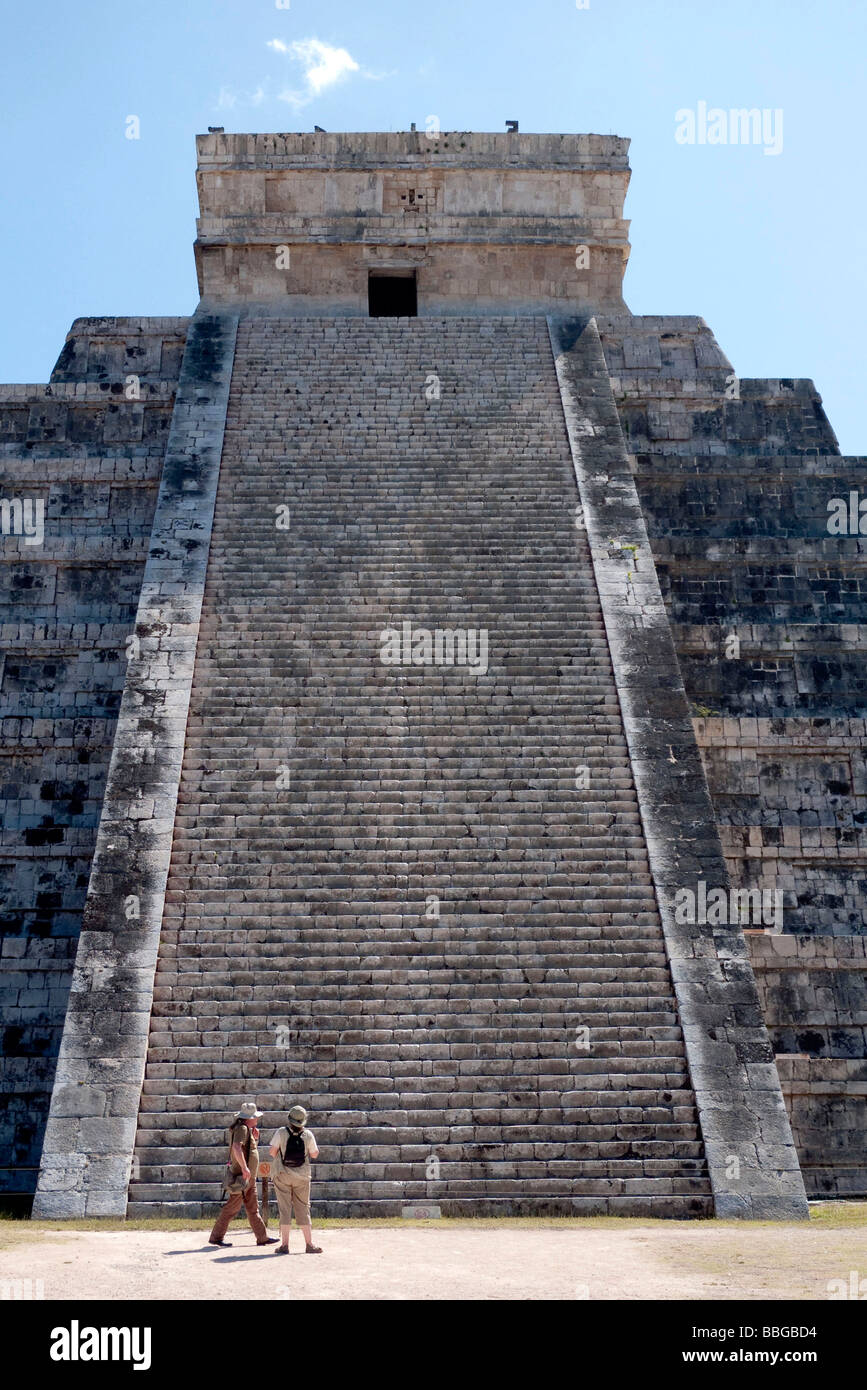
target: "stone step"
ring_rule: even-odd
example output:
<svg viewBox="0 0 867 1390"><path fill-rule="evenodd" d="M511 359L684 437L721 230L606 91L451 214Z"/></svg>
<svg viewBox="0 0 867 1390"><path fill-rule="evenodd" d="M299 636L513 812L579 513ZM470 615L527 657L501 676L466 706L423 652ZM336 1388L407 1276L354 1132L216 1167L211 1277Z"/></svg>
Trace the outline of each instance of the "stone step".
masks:
<svg viewBox="0 0 867 1390"><path fill-rule="evenodd" d="M444 900L441 922L429 925L421 921L422 906L419 902L405 923L394 903L382 905L387 916L372 915L369 920L346 909L319 915L287 915L287 923L275 928L276 914L267 927L226 928L192 912L187 916L196 926L168 927L163 939L174 950L194 950L219 945L229 950L241 943L269 955L268 947L279 954L290 945L306 944L318 950L346 945L360 955L375 949L398 953L401 947L411 950L450 950L478 949L479 955L506 946L542 954L560 952L567 946L574 947L574 953L632 949L639 951L660 949L663 939L658 920L645 923L633 920L615 927L608 924L604 935L575 910L535 911L524 916L513 915L513 923L505 915L474 912L451 913L452 904ZM375 937L353 934L377 926Z"/></svg>
<svg viewBox="0 0 867 1390"><path fill-rule="evenodd" d="M156 979L161 987L199 985L204 973L213 984L254 983L258 986L285 987L286 980L302 974L308 984L338 986L343 984L368 985L387 983L438 984L477 979L481 973L502 983L543 985L564 979L585 982L595 980L668 981L668 965L663 955L646 953L636 961L624 955L586 955L579 965L568 959L555 963L547 960L542 968L537 956L527 956L522 967L516 958L507 965L495 957L481 967L473 963L471 957L412 957L392 962L368 955L361 960L346 953L336 957L307 958L302 952L296 955L286 952L269 964L268 958L253 971L246 970L228 955L185 958L182 971L169 957L161 963Z"/></svg>
<svg viewBox="0 0 867 1390"><path fill-rule="evenodd" d="M598 1075L570 1076L566 1085L560 1076L551 1092L519 1091L503 1087L501 1081L492 1082L492 1090L456 1090L452 1078L431 1076L418 1079L428 1082L427 1090L372 1089L367 1078L343 1083L343 1089L329 1092L309 1089L309 1113L375 1113L382 1124L394 1122L387 1117L394 1115L402 1128L419 1122L428 1128L446 1125L449 1116L456 1117L461 1110L477 1117L472 1125L547 1125L567 1122L574 1112L577 1125L586 1111L609 1117L605 1123L619 1124L619 1112L625 1109L693 1106L694 1098L682 1076L680 1086L665 1086L660 1077L653 1077L647 1087L625 1087L623 1077L604 1076L601 1080L619 1084L601 1085ZM203 1079L201 1093L191 1095L187 1112L180 1107L184 1097L173 1092L174 1111L159 1110L159 1097L152 1098L152 1109L141 1113L156 1116L152 1128L160 1122L164 1128L172 1114L194 1118L223 1134L232 1110L230 1087L224 1082L216 1086ZM277 1126L285 1121L285 1089L280 1078L258 1077L257 1092L266 1114L274 1114ZM266 1103L271 1094L281 1102L269 1111ZM205 1100L214 1107L208 1111L201 1108ZM539 1129L538 1139L550 1137Z"/></svg>
<svg viewBox="0 0 867 1390"><path fill-rule="evenodd" d="M456 1196L470 1192L520 1195L522 1182L529 1182L531 1192L563 1195L611 1191L628 1192L705 1192L709 1190L704 1160L682 1157L675 1160L621 1160L609 1157L603 1160L534 1162L530 1160L507 1163L484 1159L464 1164L440 1161L440 1180L425 1178L425 1161L348 1165L345 1173L337 1164L331 1177L319 1177L319 1162L315 1165L319 1190L326 1200L355 1195L386 1196L405 1186L422 1195L427 1184L429 1193L439 1187L443 1195ZM199 1178L190 1177L187 1164L171 1165L151 1185L145 1177L132 1180L138 1198L177 1199L186 1192L192 1199L212 1197L215 1183L219 1192L224 1161L218 1160Z"/></svg>
<svg viewBox="0 0 867 1390"><path fill-rule="evenodd" d="M538 968L535 963L543 961L549 970L572 966L579 962L582 967L618 968L627 962L634 967L666 963L662 942L647 941L639 950L633 938L627 938L632 949L627 953L621 940L587 942L587 949L563 951L564 941L549 942L547 951L536 941L527 941L522 949L506 950L507 941L499 940L484 942L457 940L448 942L402 941L389 940L380 944L363 938L353 941L312 939L305 933L287 941L267 940L257 942L258 976L263 971L303 966L312 970L327 969L338 963L379 964L386 959L396 968L423 969L429 961L433 968L466 968L468 962L486 969ZM192 932L173 933L185 937L179 942L164 939L160 970L173 970L179 956L190 970L228 965L232 960L230 933L203 932L204 940Z"/></svg>
<svg viewBox="0 0 867 1390"><path fill-rule="evenodd" d="M455 1167L466 1163L520 1161L602 1161L613 1160L674 1162L681 1158L703 1161L704 1153L700 1140L684 1138L612 1140L586 1138L583 1128L567 1142L510 1141L505 1143L483 1144L467 1141L439 1146L416 1142L397 1143L374 1130L339 1129L316 1125L317 1139L323 1149L341 1146L340 1166L346 1176L348 1167L396 1161L425 1164L433 1151L449 1176ZM159 1155L147 1142L148 1134L141 1135L136 1148L139 1176L146 1181L152 1172L164 1176L182 1177L187 1168L194 1179L210 1178L215 1163L215 1146L160 1147ZM332 1175L334 1164L321 1157L316 1163L317 1181ZM260 1142L263 1158L270 1136L264 1136ZM359 1138L360 1133L369 1135L366 1139Z"/></svg>
<svg viewBox="0 0 867 1390"><path fill-rule="evenodd" d="M656 1104L621 1099L600 1092L600 1104L569 1106L567 1119L562 1108L544 1112L546 1132L540 1135L536 1120L522 1119L514 1107L507 1120L492 1122L488 1108L481 1112L467 1108L454 1111L455 1125L433 1142L440 1143L503 1143L644 1142L697 1141L697 1114L691 1097L685 1101L657 1098ZM363 1111L354 1106L347 1110L328 1109L313 1116L311 1123L322 1145L356 1146L361 1153L368 1145L427 1143L433 1128L430 1109ZM147 1112L136 1141L138 1146L160 1145L170 1149L195 1149L206 1143L213 1160L213 1145L223 1143L228 1117L221 1108L159 1111L158 1106ZM264 1114L260 1123L263 1144L285 1120L282 1091L274 1084L260 1098ZM269 1094L274 1096L276 1106L268 1106ZM483 1112L483 1121L473 1117Z"/></svg>
<svg viewBox="0 0 867 1390"><path fill-rule="evenodd" d="M291 1026L297 1030L316 1028L319 1036L343 1035L354 1027L409 1037L430 1037L440 1030L452 1040L475 1040L496 1027L498 1039L515 1039L531 1030L541 1043L554 1043L583 1023L592 1030L616 1028L628 1037L630 1029L647 1033L652 1029L673 1027L677 1018L672 1007L662 1007L667 1001L631 1000L631 1007L604 1007L601 1001L591 1000L583 1007L577 1002L555 1011L555 1000L546 1001L547 1012L543 1011L539 1000L528 995L521 1007L499 1013L494 1009L486 1013L468 1009L465 1003L452 1009L423 1006L409 1012L406 1000L387 1011L387 1002L379 1001L380 1013L373 1013L364 1000L335 1001L329 1008L298 1010ZM244 999L211 1000L161 1000L154 1017L154 1042L191 1033L197 1021L236 1046L279 1025L277 1021L286 1017L286 1011L273 1008L267 1016L255 1015L248 1024ZM289 992L273 1003L292 1004ZM206 1014L200 1006L210 1003L210 1010Z"/></svg>
<svg viewBox="0 0 867 1390"><path fill-rule="evenodd" d="M706 1169L701 1142L657 1145L657 1156L633 1151L629 1144L606 1143L537 1146L557 1151L549 1154L534 1153L535 1145L524 1145L528 1153L516 1152L510 1158L502 1157L500 1145L469 1144L465 1153L451 1154L451 1146L375 1146L376 1151L362 1153L346 1146L339 1161L331 1163L321 1158L315 1163L316 1183L325 1184L371 1179L425 1178L424 1169L432 1156L437 1158L442 1183L477 1179L481 1173L490 1177L620 1177L701 1175ZM186 1150L165 1150L165 1159L148 1163L148 1151L138 1150L137 1181L182 1181L187 1177L196 1182L210 1182L221 1177L222 1159L212 1150L207 1160L197 1160ZM263 1150L259 1158L266 1161L269 1155Z"/></svg>
<svg viewBox="0 0 867 1390"><path fill-rule="evenodd" d="M262 1001L284 1000L290 996L299 1003L315 999L322 1014L338 1012L354 996L371 1016L377 1009L384 1014L399 1012L448 1015L454 1013L479 1012L493 1000L502 1013L530 1011L530 1003L535 1000L539 1010L575 1012L642 1012L647 1009L659 1009L670 996L664 987L665 982L651 992L650 983L637 978L634 982L593 980L575 985L550 981L542 987L528 983L523 994L503 993L500 981L473 980L435 985L425 980L414 985L387 981L387 991L365 993L364 997L341 985L328 985L287 980L266 990L252 975L240 972L237 981L228 985L213 984L203 976L199 985L178 986L173 997L182 1002L211 1001L222 1004L221 1014L233 1014L232 1004L237 1002L246 1013L245 991ZM417 1005L414 1011L407 1008L411 1001Z"/></svg>
<svg viewBox="0 0 867 1390"><path fill-rule="evenodd" d="M457 1179L450 1181L442 1195L452 1199L500 1196L521 1200L529 1183L535 1197L610 1196L704 1196L710 1193L709 1179L704 1175L687 1173L680 1176L655 1176L639 1173L635 1176L563 1177L534 1177L500 1178L486 1175L471 1179ZM332 1181L316 1203L316 1212L322 1212L322 1201L347 1200L394 1199L397 1191L405 1200L437 1200L437 1183L428 1184L422 1175L414 1179L408 1175L404 1178L381 1179L365 1178L352 1182ZM196 1182L189 1179L175 1184L135 1182L130 1183L130 1199L138 1202L213 1201L220 1182L220 1166L215 1166L213 1179L208 1182Z"/></svg>
<svg viewBox="0 0 867 1390"><path fill-rule="evenodd" d="M432 1058L380 1059L360 1057L319 1064L315 1069L303 1058L281 1060L282 1080L315 1083L324 1094L340 1095L349 1087L374 1091L428 1094L451 1078L457 1084L486 1093L509 1077L514 1086L529 1087L540 1093L550 1092L559 1084L568 1090L591 1089L624 1089L683 1086L687 1080L682 1056L649 1056L625 1059L600 1058L581 1056L574 1059L548 1060L520 1059L485 1060ZM143 1094L179 1096L196 1093L196 1085L200 1080L202 1095L210 1089L225 1094L225 1081L208 1081L205 1076L184 1081L180 1077L155 1075L146 1078ZM223 1048L203 1048L202 1068L210 1062L225 1060ZM190 1061L189 1057L181 1055L164 1063Z"/></svg>
<svg viewBox="0 0 867 1390"><path fill-rule="evenodd" d="M654 1193L642 1195L525 1196L514 1198L490 1196L481 1184L479 1194L459 1199L437 1197L436 1203L444 1217L470 1217L617 1216L638 1219L685 1219L710 1218L713 1214L713 1201L709 1189L705 1194L679 1195ZM412 1192L408 1185L405 1194L398 1197L374 1198L366 1197L315 1201L316 1217L330 1219L373 1218L400 1218L410 1200L418 1206L429 1205L434 1200ZM212 1196L199 1201L186 1199L168 1200L164 1195L152 1200L130 1199L127 1210L129 1218L158 1215L167 1218L191 1220L206 1218L212 1221L218 1212L218 1202L212 1191ZM272 1206L271 1220L277 1219Z"/></svg>
<svg viewBox="0 0 867 1390"><path fill-rule="evenodd" d="M419 1046L438 1049L431 1056L493 1055L520 1058L572 1055L577 1049L575 1020L589 1016L595 1020L588 1028L592 1053L599 1056L660 1056L680 1040L676 1024L649 1024L648 1017L654 1010L636 1010L630 1024L625 1023L621 1014L579 1009L556 1016L540 1015L537 1009L516 1010L502 1023L454 1028L452 1013L436 1023L433 1010L418 1012L415 1026L411 1023L382 1028L366 1011L359 1012L343 1026L327 1025L317 1015L300 1013L287 1023L285 1014L235 1011L230 1022L222 1023L220 1013L207 1014L177 1007L175 1001L162 1001L152 1032L154 1047L222 1046L275 1048L275 1033L283 1033L291 1041L276 1049L294 1057L302 1047L328 1049L317 1053L317 1058L334 1057L348 1049L381 1046L412 1057Z"/></svg>
<svg viewBox="0 0 867 1390"><path fill-rule="evenodd" d="M452 1214L615 1212L623 1214L710 1215L708 1178L602 614L585 535L574 527L577 493L545 320L514 320L488 336L475 321L273 320L263 317L240 322L167 894L129 1212L213 1212L227 1120L248 1090L266 1109L263 1140L284 1120L288 1095L304 1100L322 1150L314 1196L320 1214L397 1214L409 1200L434 1200ZM382 666L381 629L399 624L488 630L488 668ZM424 401L424 380L435 368L446 385L440 402ZM424 1164L437 1145L443 1182L429 1184ZM590 1029L590 1053L576 1050L576 1028ZM289 506L289 530L274 527L277 505ZM425 919L431 895L439 898L439 919Z"/></svg>
<svg viewBox="0 0 867 1390"><path fill-rule="evenodd" d="M431 1073L431 1059L426 1057L422 1042L400 1048L382 1045L378 1047L354 1046L338 1049L293 1043L291 1055L287 1057L287 1049L273 1046L273 1034L271 1046L259 1047L259 1060L281 1060L287 1069L287 1076L303 1067L303 1073L311 1082L314 1078L352 1074L344 1069L366 1063L384 1067L391 1063L401 1068L400 1075L415 1074L407 1069L410 1062L425 1063ZM145 1083L146 1093L163 1094L183 1093L185 1083L196 1084L204 1079L199 1061L183 1057L167 1057L165 1061L152 1064L152 1074ZM617 1046L594 1043L593 1062L600 1063L615 1058L629 1058L636 1070L673 1070L684 1058L683 1046L670 1043L658 1045L666 1051L652 1052L614 1051ZM556 1053L553 1046L545 1058L519 1057L512 1059L514 1076L535 1077L540 1085L552 1074L573 1074L576 1070L577 1047L570 1058ZM454 1061L461 1072L484 1074L485 1059L477 1056L478 1049L456 1045ZM214 1048L207 1033L203 1035L203 1046L209 1051L206 1062L225 1061L223 1050ZM493 1059L492 1072L500 1072L510 1059ZM442 1074L444 1067L435 1064L432 1074ZM585 1056L581 1052L582 1070L588 1070ZM314 1056L301 1056L309 1050Z"/></svg>

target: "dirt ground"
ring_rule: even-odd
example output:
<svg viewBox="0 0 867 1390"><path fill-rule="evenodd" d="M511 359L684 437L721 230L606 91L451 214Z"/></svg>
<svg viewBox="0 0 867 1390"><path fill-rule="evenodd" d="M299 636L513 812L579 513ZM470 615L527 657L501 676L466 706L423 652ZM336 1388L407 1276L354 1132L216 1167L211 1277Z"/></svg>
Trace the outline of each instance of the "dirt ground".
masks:
<svg viewBox="0 0 867 1390"><path fill-rule="evenodd" d="M851 1289L853 1270L867 1295L867 1207L851 1205L828 1209L809 1223L674 1222L606 1219L533 1221L327 1222L316 1228L322 1256L305 1255L297 1232L289 1257L275 1257L272 1247L257 1249L248 1226L236 1220L229 1232L232 1250L207 1246L207 1228L181 1223L147 1223L147 1229L91 1223L0 1222L0 1291L5 1297L24 1296L88 1299L490 1300L829 1299L841 1280Z"/></svg>

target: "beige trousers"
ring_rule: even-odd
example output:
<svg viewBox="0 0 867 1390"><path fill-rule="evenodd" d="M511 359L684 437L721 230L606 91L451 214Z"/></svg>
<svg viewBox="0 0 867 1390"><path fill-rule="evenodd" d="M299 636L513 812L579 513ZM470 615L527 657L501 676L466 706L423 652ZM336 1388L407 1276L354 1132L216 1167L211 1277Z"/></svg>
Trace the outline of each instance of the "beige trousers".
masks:
<svg viewBox="0 0 867 1390"><path fill-rule="evenodd" d="M280 1225L290 1225L293 1213L298 1227L310 1226L310 1208L311 1171L309 1163L297 1169L285 1169L273 1175L273 1184L277 1199Z"/></svg>

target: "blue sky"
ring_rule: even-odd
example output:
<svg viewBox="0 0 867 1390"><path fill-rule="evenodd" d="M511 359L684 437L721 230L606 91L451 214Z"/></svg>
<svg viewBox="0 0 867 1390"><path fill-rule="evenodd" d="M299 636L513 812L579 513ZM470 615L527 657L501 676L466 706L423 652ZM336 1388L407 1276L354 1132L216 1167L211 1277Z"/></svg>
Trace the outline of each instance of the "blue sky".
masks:
<svg viewBox="0 0 867 1390"><path fill-rule="evenodd" d="M185 314L194 310L195 134L214 124L234 130L390 130L437 115L443 129L500 130L514 117L525 131L599 132L631 137L632 182L626 206L633 250L626 281L626 300L634 313L701 314L742 376L807 376L815 379L844 452L867 454L861 412L866 297L864 152L867 4L860 0L595 0L580 10L574 0L431 0L366 0L164 0L30 4L2 0L2 274L0 381L45 381L75 316ZM783 150L768 156L760 145L678 144L675 114L703 102L712 107L783 111ZM140 139L126 139L128 116L140 118Z"/></svg>

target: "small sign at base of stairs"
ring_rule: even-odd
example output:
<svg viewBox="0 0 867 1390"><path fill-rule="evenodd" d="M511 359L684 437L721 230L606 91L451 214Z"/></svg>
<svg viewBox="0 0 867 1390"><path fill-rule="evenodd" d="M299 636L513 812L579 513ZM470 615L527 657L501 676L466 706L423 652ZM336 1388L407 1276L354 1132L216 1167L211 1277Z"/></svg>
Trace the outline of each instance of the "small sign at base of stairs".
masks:
<svg viewBox="0 0 867 1390"><path fill-rule="evenodd" d="M440 1207L436 1205L419 1205L415 1206L409 1206L402 1208L401 1216L405 1219L434 1219L442 1217L442 1212Z"/></svg>

